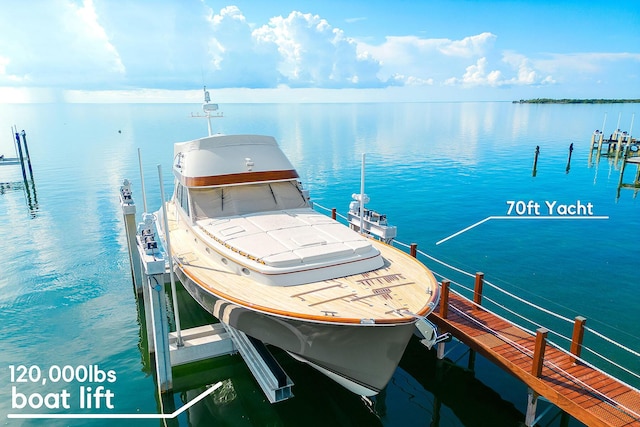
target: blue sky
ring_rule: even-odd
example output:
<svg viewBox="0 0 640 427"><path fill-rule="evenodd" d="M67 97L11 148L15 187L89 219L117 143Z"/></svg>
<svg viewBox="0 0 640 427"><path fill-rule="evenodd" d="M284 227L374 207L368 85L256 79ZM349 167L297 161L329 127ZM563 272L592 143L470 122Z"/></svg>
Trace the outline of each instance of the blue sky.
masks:
<svg viewBox="0 0 640 427"><path fill-rule="evenodd" d="M560 98L640 98L640 1L452 0L281 1L145 0L1 0L0 5L0 102L200 102L202 84L206 84L218 102L305 101L443 101L510 100L541 97Z"/></svg>

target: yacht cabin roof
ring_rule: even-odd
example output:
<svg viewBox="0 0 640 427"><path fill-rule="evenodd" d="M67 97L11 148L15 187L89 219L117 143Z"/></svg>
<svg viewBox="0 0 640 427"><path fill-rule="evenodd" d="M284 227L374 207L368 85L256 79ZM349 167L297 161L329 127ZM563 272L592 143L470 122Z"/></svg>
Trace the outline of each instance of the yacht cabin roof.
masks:
<svg viewBox="0 0 640 427"><path fill-rule="evenodd" d="M272 136L252 135L215 135L195 140L174 144L174 159L173 170L176 177L182 184L188 187L206 187L245 184L256 182L272 182L297 179L299 176L292 165L278 146L276 141Z"/></svg>

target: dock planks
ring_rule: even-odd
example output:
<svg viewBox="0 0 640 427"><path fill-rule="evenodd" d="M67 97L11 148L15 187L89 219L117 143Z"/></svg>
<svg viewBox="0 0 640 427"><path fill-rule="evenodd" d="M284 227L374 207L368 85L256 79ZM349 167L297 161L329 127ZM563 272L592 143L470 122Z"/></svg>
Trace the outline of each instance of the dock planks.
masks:
<svg viewBox="0 0 640 427"><path fill-rule="evenodd" d="M531 374L536 336L527 332L456 294L450 292L448 313L445 319L440 314L440 308L436 309L429 317L443 332L449 332L462 342L522 381L537 393L588 426L617 427L640 426L640 392L613 378L578 361L574 364L571 355L546 344L543 369L539 378Z"/></svg>

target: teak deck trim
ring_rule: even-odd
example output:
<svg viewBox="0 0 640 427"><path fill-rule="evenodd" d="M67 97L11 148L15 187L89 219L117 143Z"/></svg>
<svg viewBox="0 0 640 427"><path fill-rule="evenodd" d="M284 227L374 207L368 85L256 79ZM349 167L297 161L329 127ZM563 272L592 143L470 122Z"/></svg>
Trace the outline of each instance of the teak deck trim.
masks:
<svg viewBox="0 0 640 427"><path fill-rule="evenodd" d="M384 243L372 240L372 244L380 251L386 263L381 269L350 276L293 286L273 286L257 283L251 278L233 273L211 259L211 255L205 252L207 245L198 239L182 220L176 224L174 213L175 207L169 205L168 216L172 251L180 269L192 280L201 287L217 297L256 311L308 321L318 321L334 323L370 323L391 325L416 321L414 315L423 316L430 312L438 297L438 284L432 273L419 261L402 251Z"/></svg>

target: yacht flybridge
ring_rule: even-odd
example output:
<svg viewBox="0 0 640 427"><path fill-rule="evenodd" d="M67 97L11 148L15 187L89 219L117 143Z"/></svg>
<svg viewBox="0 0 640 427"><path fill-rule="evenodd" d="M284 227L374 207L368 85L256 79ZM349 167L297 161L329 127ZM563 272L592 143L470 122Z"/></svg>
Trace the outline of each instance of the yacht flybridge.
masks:
<svg viewBox="0 0 640 427"><path fill-rule="evenodd" d="M173 167L175 190L166 207L169 235L178 278L197 302L221 321L260 341L283 349L297 359L306 362L357 394L374 395L386 386L401 358L418 321L424 331L424 318L435 308L439 295L438 284L431 272L413 257L384 243L362 234L312 209L308 194L299 182L299 175L281 150L273 137L258 135L211 135L200 139L175 144ZM434 342L436 333L430 329L427 338ZM157 222L164 229L164 220Z"/></svg>

